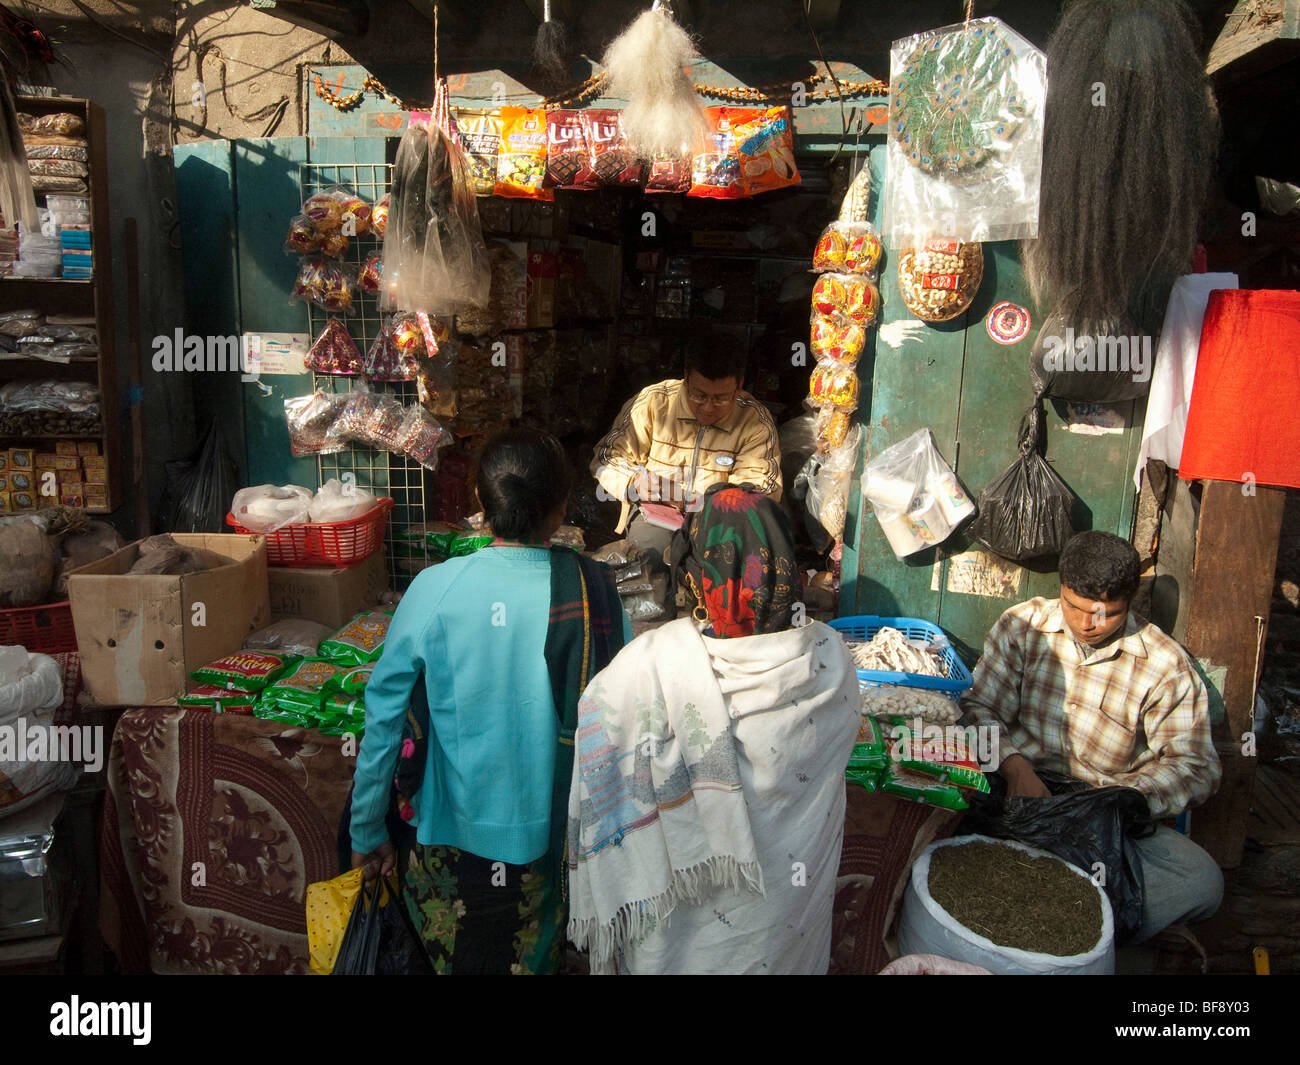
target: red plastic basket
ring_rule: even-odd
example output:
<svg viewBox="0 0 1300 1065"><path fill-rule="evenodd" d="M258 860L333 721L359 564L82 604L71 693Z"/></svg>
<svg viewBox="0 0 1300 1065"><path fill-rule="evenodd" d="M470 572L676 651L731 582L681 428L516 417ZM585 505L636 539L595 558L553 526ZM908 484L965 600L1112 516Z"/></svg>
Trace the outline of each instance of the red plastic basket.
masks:
<svg viewBox="0 0 1300 1065"><path fill-rule="evenodd" d="M268 553L268 565L286 567L329 566L348 566L364 560L381 548L388 514L395 504L391 497L380 497L370 511L356 518L338 522L293 524L265 536ZM227 523L240 533L252 533L236 520L232 514L227 514Z"/></svg>
<svg viewBox="0 0 1300 1065"><path fill-rule="evenodd" d="M40 606L0 610L0 645L22 645L28 652L51 654L77 651L78 647L69 600L64 602Z"/></svg>

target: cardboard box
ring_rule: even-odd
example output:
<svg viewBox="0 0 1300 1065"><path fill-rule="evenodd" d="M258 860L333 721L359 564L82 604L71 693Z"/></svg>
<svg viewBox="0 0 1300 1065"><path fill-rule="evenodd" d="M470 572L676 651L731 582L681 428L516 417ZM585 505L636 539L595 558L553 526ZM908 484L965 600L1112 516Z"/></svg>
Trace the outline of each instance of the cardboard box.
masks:
<svg viewBox="0 0 1300 1065"><path fill-rule="evenodd" d="M59 499L61 506L76 508L80 509L86 506L84 494L80 491L76 492L69 492L61 489Z"/></svg>
<svg viewBox="0 0 1300 1065"><path fill-rule="evenodd" d="M107 458L104 456L92 455L81 456L82 467L86 470L107 470Z"/></svg>
<svg viewBox="0 0 1300 1065"><path fill-rule="evenodd" d="M99 457L99 444L94 441L76 441L77 455L84 457Z"/></svg>
<svg viewBox="0 0 1300 1065"><path fill-rule="evenodd" d="M32 470L34 466L35 450L31 449L10 448L8 452L8 466L11 471L15 469Z"/></svg>
<svg viewBox="0 0 1300 1065"><path fill-rule="evenodd" d="M34 493L27 491L11 491L10 496L10 506L13 511L27 511L36 509L36 501L37 497Z"/></svg>
<svg viewBox="0 0 1300 1065"><path fill-rule="evenodd" d="M82 475L82 480L85 485L99 485L106 486L108 482L108 471L105 469L86 469Z"/></svg>
<svg viewBox="0 0 1300 1065"><path fill-rule="evenodd" d="M270 603L273 621L289 617L301 617L336 628L344 625L359 611L375 605L389 585L384 552L382 549L362 562L346 568L304 568L268 567Z"/></svg>
<svg viewBox="0 0 1300 1065"><path fill-rule="evenodd" d="M79 456L54 453L37 453L36 458L36 468L72 471L80 469L80 461Z"/></svg>
<svg viewBox="0 0 1300 1065"><path fill-rule="evenodd" d="M33 491L37 474L30 470L22 469L11 469L7 474L8 491Z"/></svg>
<svg viewBox="0 0 1300 1065"><path fill-rule="evenodd" d="M230 558L232 563L212 570L178 576L126 574L139 557L139 541L68 574L69 597L79 648L83 682L95 703L110 706L166 705L193 686L188 672L241 648L249 633L270 623L265 542L262 536L176 533L177 544L210 549Z"/></svg>
<svg viewBox="0 0 1300 1065"><path fill-rule="evenodd" d="M12 500L10 491L0 491L0 513L9 513L12 509Z"/></svg>
<svg viewBox="0 0 1300 1065"><path fill-rule="evenodd" d="M0 450L0 471L7 471L9 468L9 459L7 450Z"/></svg>
<svg viewBox="0 0 1300 1065"><path fill-rule="evenodd" d="M67 440L56 441L55 448L56 453L63 455L78 455L77 441Z"/></svg>

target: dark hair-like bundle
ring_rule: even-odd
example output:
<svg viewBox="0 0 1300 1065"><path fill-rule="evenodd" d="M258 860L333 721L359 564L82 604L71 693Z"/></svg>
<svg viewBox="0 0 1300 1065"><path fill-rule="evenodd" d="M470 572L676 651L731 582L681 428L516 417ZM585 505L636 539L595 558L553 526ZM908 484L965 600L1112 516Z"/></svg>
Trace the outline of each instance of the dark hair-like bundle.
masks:
<svg viewBox="0 0 1300 1065"><path fill-rule="evenodd" d="M530 541L539 539L548 515L568 498L571 477L563 448L553 435L534 429L520 428L502 432L489 440L480 456L477 473L477 492L484 509L485 519L495 536L508 540Z"/></svg>
<svg viewBox="0 0 1300 1065"><path fill-rule="evenodd" d="M1183 0L1077 0L1068 6L1048 45L1048 94L1046 106L1039 236L1025 243L1025 265L1033 295L1067 323L1131 321L1144 332L1158 332L1172 282L1189 267L1218 138L1217 110L1204 70L1199 28Z"/></svg>

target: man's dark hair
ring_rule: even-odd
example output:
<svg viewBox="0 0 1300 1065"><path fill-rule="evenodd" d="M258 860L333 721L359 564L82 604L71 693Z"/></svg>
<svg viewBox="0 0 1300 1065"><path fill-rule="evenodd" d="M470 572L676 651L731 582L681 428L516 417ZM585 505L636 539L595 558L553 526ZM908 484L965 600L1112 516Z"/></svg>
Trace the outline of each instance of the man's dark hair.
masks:
<svg viewBox="0 0 1300 1065"><path fill-rule="evenodd" d="M1061 583L1079 595L1092 600L1120 600L1128 603L1137 591L1140 575L1140 561L1137 551L1126 540L1107 532L1094 530L1080 533L1070 539L1060 555L1059 572Z"/></svg>
<svg viewBox="0 0 1300 1065"><path fill-rule="evenodd" d="M488 441L480 457L477 470L477 489L487 522L495 535L507 540L538 540L550 512L567 498L570 485L570 474L563 448L551 434L529 428L518 428L501 432Z"/></svg>
<svg viewBox="0 0 1300 1065"><path fill-rule="evenodd" d="M684 377L688 377L692 371L709 380L721 380L734 377L738 383L743 382L746 368L747 359L744 345L733 336L722 334L709 334L702 337L694 337L686 346Z"/></svg>

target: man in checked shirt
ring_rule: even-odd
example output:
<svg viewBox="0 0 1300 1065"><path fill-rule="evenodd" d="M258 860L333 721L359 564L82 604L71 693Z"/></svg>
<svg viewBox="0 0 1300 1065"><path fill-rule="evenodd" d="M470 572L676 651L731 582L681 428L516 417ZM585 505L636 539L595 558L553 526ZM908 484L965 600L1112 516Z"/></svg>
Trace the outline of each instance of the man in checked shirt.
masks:
<svg viewBox="0 0 1300 1065"><path fill-rule="evenodd" d="M1035 598L1008 609L989 632L963 707L978 725L998 727L1000 768L1009 796L1043 797L1050 794L1035 769L1049 770L1099 786L1130 786L1145 795L1153 818L1172 818L1207 799L1218 787L1222 769L1211 740L1206 689L1182 646L1128 608L1139 582L1139 558L1132 545L1112 534L1091 530L1072 537L1060 556L1060 599ZM1134 841L1141 857L1145 885L1142 927L1135 942L1142 942L1172 924L1205 919L1216 911L1222 899L1223 877L1212 857L1186 837L1162 825L1154 836Z"/></svg>

